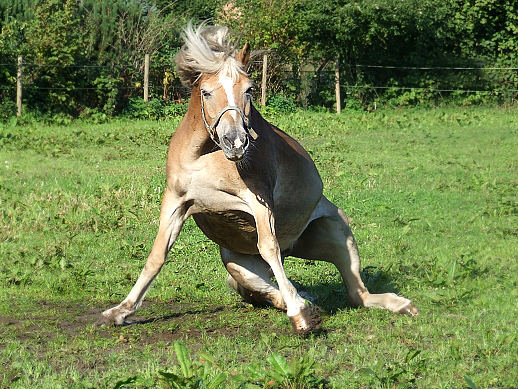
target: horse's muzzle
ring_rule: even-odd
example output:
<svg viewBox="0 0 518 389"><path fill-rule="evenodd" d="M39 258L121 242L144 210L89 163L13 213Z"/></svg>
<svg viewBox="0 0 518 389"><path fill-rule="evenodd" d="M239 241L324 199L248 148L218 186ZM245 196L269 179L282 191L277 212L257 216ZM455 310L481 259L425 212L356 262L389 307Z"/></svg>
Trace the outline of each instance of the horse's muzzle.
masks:
<svg viewBox="0 0 518 389"><path fill-rule="evenodd" d="M246 153L248 149L250 143L248 134L246 132L237 130L230 130L222 136L221 147L223 151L225 156L228 160L236 162L242 159Z"/></svg>

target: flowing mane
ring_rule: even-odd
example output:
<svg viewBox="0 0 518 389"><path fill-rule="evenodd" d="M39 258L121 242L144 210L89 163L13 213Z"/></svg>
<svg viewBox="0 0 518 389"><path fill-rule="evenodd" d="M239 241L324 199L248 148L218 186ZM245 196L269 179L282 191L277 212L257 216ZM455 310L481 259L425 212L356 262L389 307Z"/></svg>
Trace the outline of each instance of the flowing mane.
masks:
<svg viewBox="0 0 518 389"><path fill-rule="evenodd" d="M183 32L182 37L184 44L181 49L174 58L181 81L187 86L192 87L203 73L210 74L216 74L223 73L229 75L234 80L238 78L239 74L246 74L242 64L234 58L236 51L236 46L232 41L230 33L228 28L223 26L210 26L204 23L195 28L190 22Z"/></svg>

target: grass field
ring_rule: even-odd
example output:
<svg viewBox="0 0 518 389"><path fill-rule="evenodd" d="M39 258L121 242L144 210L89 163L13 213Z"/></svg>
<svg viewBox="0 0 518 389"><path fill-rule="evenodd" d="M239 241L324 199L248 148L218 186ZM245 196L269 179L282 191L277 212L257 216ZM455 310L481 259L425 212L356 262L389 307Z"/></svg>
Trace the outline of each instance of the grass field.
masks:
<svg viewBox="0 0 518 389"><path fill-rule="evenodd" d="M326 195L349 214L362 258L362 275L371 292L395 291L413 300L422 312L416 317L399 316L383 310L349 309L339 275L332 265L288 258L284 268L299 289L315 297L323 312L323 332L303 339L292 334L288 318L280 311L250 307L229 291L216 245L203 236L191 220L185 226L137 316L142 323L123 327L98 327L96 323L101 311L120 302L135 282L155 237L164 178L167 144L179 121L117 121L101 125L74 123L66 128L36 125L0 128L0 387L152 387L167 384L167 372L181 374L177 356L178 340L186 345L194 362L193 366L209 380L226 379L216 387L237 387L238 377L257 377L241 387L283 387L272 371L279 355L308 367L307 387L321 379L319 386L340 388L403 387L432 388L518 388L518 110L493 108L382 111L338 115L301 112L269 119L301 142L313 156L323 178Z"/></svg>

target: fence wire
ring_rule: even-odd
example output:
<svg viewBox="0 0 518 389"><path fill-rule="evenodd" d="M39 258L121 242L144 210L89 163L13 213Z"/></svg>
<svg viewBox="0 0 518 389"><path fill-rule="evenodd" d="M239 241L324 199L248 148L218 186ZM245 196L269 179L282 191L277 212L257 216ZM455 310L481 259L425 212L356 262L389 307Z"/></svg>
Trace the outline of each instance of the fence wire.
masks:
<svg viewBox="0 0 518 389"><path fill-rule="evenodd" d="M514 101L518 92L516 82L498 83L475 77L469 72L518 72L518 67L474 66L401 66L377 64L343 64L342 74L346 75L345 81L339 82L340 89L346 91L346 96L355 91L371 91L377 95L377 91L411 91L435 93L485 94L496 96L505 94L512 95ZM22 62L21 66L24 82L23 89L32 93L36 91L57 92L91 91L104 92L117 90L135 96L143 94L143 80L137 80L137 74L143 73L144 61L142 63L120 64L72 64L68 65L58 64L44 64L29 62ZM49 81L45 81L46 86L37 85L38 80L31 79L36 73L36 69L47 69L45 68L63 69L130 69L135 73L119 85L95 85L93 80L81 80L84 86L48 86ZM366 73L365 82L350 82L349 76L352 68L367 71L414 71L426 73L437 71L446 72L468 72L473 80L465 83L467 87L455 87L456 79L440 78L434 79L430 75L427 81L435 85L431 86L397 85L391 85L398 76L391 78L389 74ZM318 75L328 77L320 83L320 88L327 90L330 94L334 88L334 70L324 68L317 70L299 69L295 72L287 70L285 66L275 70L279 73L277 82L284 85L276 89L268 85L267 89L272 93L278 93L281 87L287 89L287 85L292 82L294 73L309 75L314 77ZM161 63L150 65L151 76L148 89L152 96L164 96L164 84L160 82L163 78L166 71L173 69L173 64L169 65ZM188 97L190 91L179 86L176 79L176 84L172 83L168 84L165 89L172 96ZM10 82L4 79L4 85L0 85L0 90L10 94L17 89L16 82L12 77ZM262 65L262 60L254 60L249 65L256 70L256 78ZM18 63L5 62L0 65L15 70L19 67ZM493 88L476 88L477 84L481 86L493 86ZM101 74L90 74L93 79ZM450 88L448 83L453 84Z"/></svg>
<svg viewBox="0 0 518 389"><path fill-rule="evenodd" d="M432 66L428 67L420 66L403 66L381 65L355 64L343 64L347 67L369 68L392 69L417 70L518 70L518 67L463 67L441 66ZM22 66L43 67L66 68L133 68L143 66L144 63L138 64L118 64L99 65L97 64L74 64L70 65L50 64L43 64L22 62ZM8 66L17 67L18 63L0 63L0 66ZM251 64L262 64L262 61L252 61ZM165 67L174 66L172 65L155 65L153 66ZM301 70L304 72L313 72L310 70ZM326 70L333 73L335 70Z"/></svg>

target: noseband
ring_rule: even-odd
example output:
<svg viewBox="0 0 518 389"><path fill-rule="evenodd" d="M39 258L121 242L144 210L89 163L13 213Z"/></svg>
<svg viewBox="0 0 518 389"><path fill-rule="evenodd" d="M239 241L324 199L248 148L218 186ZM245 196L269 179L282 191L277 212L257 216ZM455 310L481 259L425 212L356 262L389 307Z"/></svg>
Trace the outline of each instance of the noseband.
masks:
<svg viewBox="0 0 518 389"><path fill-rule="evenodd" d="M211 138L217 146L221 148L221 144L216 136L216 128L220 120L224 113L232 110L237 112L240 116L243 122L246 133L251 136L253 140L257 140L258 136L251 126L249 118L239 107L235 106L227 106L222 109L215 117L210 125L207 121L205 115L203 94L200 92L201 104L201 115L205 126Z"/></svg>

